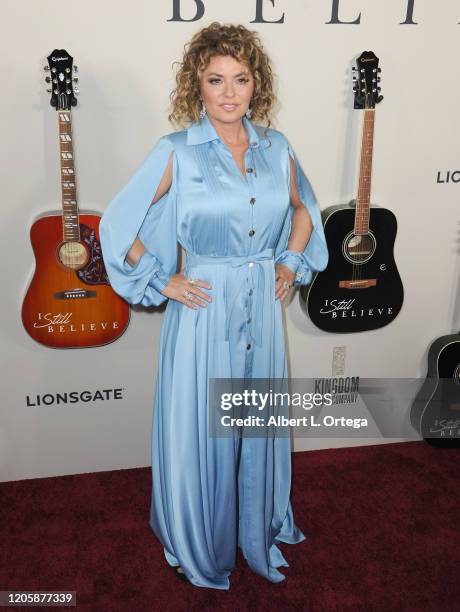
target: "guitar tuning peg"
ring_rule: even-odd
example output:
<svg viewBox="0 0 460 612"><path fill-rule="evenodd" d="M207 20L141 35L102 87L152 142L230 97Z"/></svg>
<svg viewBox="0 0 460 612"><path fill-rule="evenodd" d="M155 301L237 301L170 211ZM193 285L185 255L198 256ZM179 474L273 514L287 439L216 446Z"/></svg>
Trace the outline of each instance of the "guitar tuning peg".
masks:
<svg viewBox="0 0 460 612"><path fill-rule="evenodd" d="M49 71L50 69L48 65L46 65L43 67L44 71Z"/></svg>
<svg viewBox="0 0 460 612"><path fill-rule="evenodd" d="M381 81L381 77L377 77L377 82L380 82Z"/></svg>
<svg viewBox="0 0 460 612"><path fill-rule="evenodd" d="M357 70L356 67L352 67L351 70L354 72Z"/></svg>
<svg viewBox="0 0 460 612"><path fill-rule="evenodd" d="M79 66L75 65L73 67L74 72L78 72L78 67Z"/></svg>
<svg viewBox="0 0 460 612"><path fill-rule="evenodd" d="M46 89L46 92L51 93L52 91L52 89Z"/></svg>
<svg viewBox="0 0 460 612"><path fill-rule="evenodd" d="M377 67L377 72L380 73L382 69L379 67L378 69Z"/></svg>
<svg viewBox="0 0 460 612"><path fill-rule="evenodd" d="M77 95L81 92L80 91L78 88L74 88L74 94Z"/></svg>
<svg viewBox="0 0 460 612"><path fill-rule="evenodd" d="M71 79L75 82L78 82L79 78L78 77L74 77Z"/></svg>
<svg viewBox="0 0 460 612"><path fill-rule="evenodd" d="M46 76L45 78L45 82L49 83L51 82L51 78L50 76Z"/></svg>

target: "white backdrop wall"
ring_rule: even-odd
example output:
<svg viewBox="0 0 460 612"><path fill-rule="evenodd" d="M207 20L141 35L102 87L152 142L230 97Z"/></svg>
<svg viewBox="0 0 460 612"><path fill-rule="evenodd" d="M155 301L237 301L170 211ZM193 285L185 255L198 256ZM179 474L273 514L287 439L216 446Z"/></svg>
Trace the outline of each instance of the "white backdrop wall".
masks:
<svg viewBox="0 0 460 612"><path fill-rule="evenodd" d="M292 377L331 377L334 346L346 347L345 375L365 377L423 377L426 372L427 347L434 338L455 331L459 321L458 195L460 183L437 183L437 175L460 169L457 119L460 84L458 74L460 5L454 0L437 3L427 0L356 0L290 1L176 2L184 19L193 19L200 4L205 8L201 20L172 23L173 1L132 0L127 3L104 0L67 3L2 0L1 54L3 95L0 101L3 275L1 343L3 380L0 419L0 477L1 481L149 465L152 407L162 309L132 309L130 327L120 339L109 345L92 349L56 350L37 344L28 336L21 323L21 305L35 266L28 232L36 216L60 209L60 195L56 112L50 107L42 67L53 48L66 48L80 68L80 102L73 112L73 130L80 211L103 212L110 199L122 188L160 135L174 130L167 120L169 94L174 85L173 61L181 59L184 44L199 29L214 20L243 24L258 31L272 60L281 104L273 125L289 137L323 207L348 201L355 196L362 113L352 110L351 62L365 49L373 49L381 60L383 102L377 107L372 202L393 210L399 222L394 255L405 287L404 308L392 324L373 332L341 335L323 333L314 327L300 307L297 290L285 309L285 321ZM122 399L47 406L30 406L38 394L120 388ZM379 440L314 440L296 439L294 449L372 443ZM336 4L342 21L355 21L360 14L360 24L328 23ZM279 23L253 23L258 5L265 20ZM404 24L408 9L416 23Z"/></svg>

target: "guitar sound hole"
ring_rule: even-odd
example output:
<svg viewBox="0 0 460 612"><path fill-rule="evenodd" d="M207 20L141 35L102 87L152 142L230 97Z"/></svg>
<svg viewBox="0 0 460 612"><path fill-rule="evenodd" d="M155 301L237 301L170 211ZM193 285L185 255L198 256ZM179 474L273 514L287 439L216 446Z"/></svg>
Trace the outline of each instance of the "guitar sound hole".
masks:
<svg viewBox="0 0 460 612"><path fill-rule="evenodd" d="M376 249L376 239L372 232L362 235L357 235L351 232L345 237L343 244L343 253L345 258L352 264L363 264L370 260Z"/></svg>
<svg viewBox="0 0 460 612"><path fill-rule="evenodd" d="M65 242L60 247L58 253L59 259L63 265L74 270L78 270L86 265L88 261L88 254L84 245L78 242Z"/></svg>

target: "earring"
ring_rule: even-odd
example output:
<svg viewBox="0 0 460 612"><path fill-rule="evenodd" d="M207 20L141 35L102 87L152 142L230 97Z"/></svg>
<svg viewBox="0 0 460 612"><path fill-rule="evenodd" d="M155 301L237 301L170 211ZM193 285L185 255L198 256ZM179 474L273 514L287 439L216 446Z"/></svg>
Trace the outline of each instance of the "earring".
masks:
<svg viewBox="0 0 460 612"><path fill-rule="evenodd" d="M206 113L206 107L205 107L203 99L201 97L202 105L199 115L201 120L202 119L205 117Z"/></svg>
<svg viewBox="0 0 460 612"><path fill-rule="evenodd" d="M248 119L250 119L251 115L252 115L252 111L250 107L249 106L245 114Z"/></svg>

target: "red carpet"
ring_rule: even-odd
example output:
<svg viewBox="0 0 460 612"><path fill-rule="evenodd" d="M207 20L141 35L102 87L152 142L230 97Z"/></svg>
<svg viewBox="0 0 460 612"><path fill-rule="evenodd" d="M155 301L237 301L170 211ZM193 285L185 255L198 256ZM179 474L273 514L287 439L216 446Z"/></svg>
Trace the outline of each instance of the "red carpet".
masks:
<svg viewBox="0 0 460 612"><path fill-rule="evenodd" d="M268 609L320 611L401 611L460 610L460 516L459 449L435 449L420 441L342 449L333 449L293 454L293 480L292 503L297 523L308 539L294 546L279 545L291 566L280 570L288 577L280 585L272 585L251 571L239 552L238 567L232 572L230 590L225 592L195 587L179 581L166 564L161 547L148 525L151 479L150 468L137 469L1 483L1 507L0 590L77 590L77 609L101 612L119 611ZM20 607L21 610L58 609Z"/></svg>

